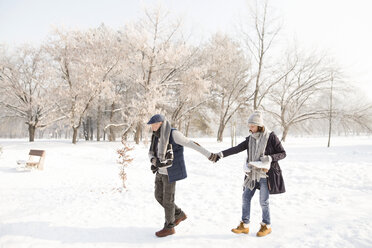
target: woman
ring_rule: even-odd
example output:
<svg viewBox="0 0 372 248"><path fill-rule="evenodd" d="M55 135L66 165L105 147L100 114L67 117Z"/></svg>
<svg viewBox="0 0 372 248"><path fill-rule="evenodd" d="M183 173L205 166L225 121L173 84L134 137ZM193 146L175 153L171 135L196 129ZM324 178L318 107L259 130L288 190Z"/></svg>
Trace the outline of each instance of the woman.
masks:
<svg viewBox="0 0 372 248"><path fill-rule="evenodd" d="M209 160L215 162L222 158L247 150L247 159L245 167L245 175L243 189L242 220L237 228L232 229L232 232L239 234L242 233L249 234L250 212L251 200L255 193L256 189L260 189L260 203L262 210L262 218L261 227L257 234L260 237L265 236L271 233L271 226L269 203L269 194L285 193L284 183L278 161L286 157L286 153L280 141L276 135L265 128L262 117L261 112L255 111L248 119L249 130L251 134L247 137L245 141L236 146L216 154L212 154Z"/></svg>

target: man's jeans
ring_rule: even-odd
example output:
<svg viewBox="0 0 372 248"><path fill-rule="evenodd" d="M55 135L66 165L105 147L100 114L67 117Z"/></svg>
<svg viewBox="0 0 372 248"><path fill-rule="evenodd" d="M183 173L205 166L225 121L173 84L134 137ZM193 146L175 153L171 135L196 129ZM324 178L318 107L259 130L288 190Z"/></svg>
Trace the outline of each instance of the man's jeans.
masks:
<svg viewBox="0 0 372 248"><path fill-rule="evenodd" d="M252 190L245 188L242 198L243 199L242 214L242 221L247 224L250 222L250 218L251 200L254 195L257 188L260 187L260 203L262 210L262 222L266 224L270 224L270 220L269 199L269 192L267 182L267 178L261 178L259 182L256 182L256 187Z"/></svg>
<svg viewBox="0 0 372 248"><path fill-rule="evenodd" d="M184 214L180 208L175 204L175 192L176 182L169 183L168 175L163 175L159 173L156 173L155 182L155 198L164 209L165 213L165 221L164 228L171 228L175 226L174 223L175 219L180 218Z"/></svg>

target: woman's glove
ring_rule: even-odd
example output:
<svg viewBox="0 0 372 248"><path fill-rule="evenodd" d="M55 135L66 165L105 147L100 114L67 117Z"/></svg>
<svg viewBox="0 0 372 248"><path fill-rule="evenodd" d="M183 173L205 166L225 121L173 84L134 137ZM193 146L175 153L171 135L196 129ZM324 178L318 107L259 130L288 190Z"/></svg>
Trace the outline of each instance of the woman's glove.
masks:
<svg viewBox="0 0 372 248"><path fill-rule="evenodd" d="M260 157L260 161L264 163L271 163L272 161L272 160L271 156L267 155L264 155Z"/></svg>

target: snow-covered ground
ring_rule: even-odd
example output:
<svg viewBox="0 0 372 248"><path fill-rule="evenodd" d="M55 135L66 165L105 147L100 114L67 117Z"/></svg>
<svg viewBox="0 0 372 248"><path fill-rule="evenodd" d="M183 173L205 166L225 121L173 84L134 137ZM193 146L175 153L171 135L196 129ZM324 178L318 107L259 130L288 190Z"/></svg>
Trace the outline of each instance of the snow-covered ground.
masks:
<svg viewBox="0 0 372 248"><path fill-rule="evenodd" d="M222 159L217 164L213 164L196 151L186 148L185 154L189 178L177 182L176 203L188 214L188 219L176 227L176 234L165 238L156 238L154 233L162 227L165 214L154 198L154 176L150 170L147 154L148 145L136 145L132 155L134 161L128 169L127 190L120 191L121 182L118 173L116 149L122 146L118 143L80 141L76 146L68 140L46 140L29 143L24 140L0 140L3 152L0 158L0 248L47 247L74 247L78 248L91 247L293 247L372 247L372 137L340 137L332 139L332 148L326 148L326 138L290 138L284 145L288 157L281 162L287 193L269 196L273 233L260 239L255 236L261 220L261 213L257 192L252 203L251 233L247 235L234 235L230 230L238 225L241 217L241 201L244 153ZM26 158L30 148L46 150L45 171L20 172L16 170L16 160ZM216 152L231 146L228 138L222 143L216 143L214 138L195 140L211 151Z"/></svg>

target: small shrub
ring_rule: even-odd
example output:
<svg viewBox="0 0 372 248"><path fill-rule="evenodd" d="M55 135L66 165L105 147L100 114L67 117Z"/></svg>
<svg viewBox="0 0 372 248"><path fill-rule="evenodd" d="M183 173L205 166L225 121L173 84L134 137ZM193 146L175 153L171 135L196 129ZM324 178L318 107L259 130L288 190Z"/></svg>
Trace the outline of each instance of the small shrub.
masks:
<svg viewBox="0 0 372 248"><path fill-rule="evenodd" d="M125 183L127 179L127 175L125 171L125 169L133 160L134 159L129 156L128 152L134 149L133 147L129 147L126 142L124 138L123 136L121 143L122 143L124 147L120 149L117 149L117 152L119 156L117 163L120 165L120 169L119 176L121 178L123 185L124 188L127 188L126 187Z"/></svg>

